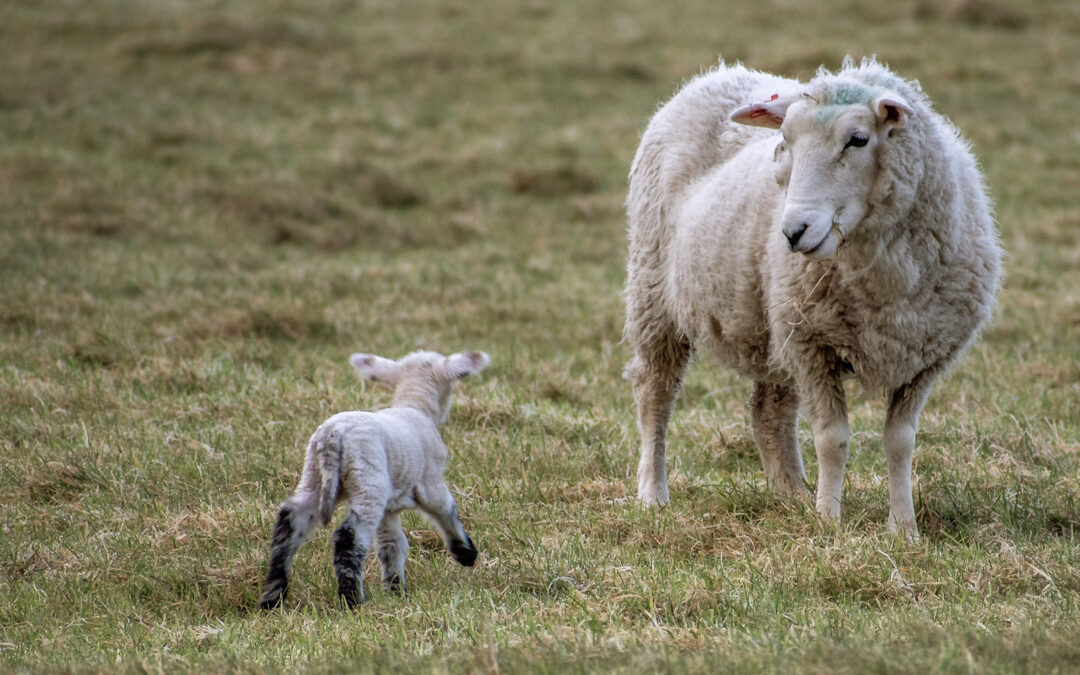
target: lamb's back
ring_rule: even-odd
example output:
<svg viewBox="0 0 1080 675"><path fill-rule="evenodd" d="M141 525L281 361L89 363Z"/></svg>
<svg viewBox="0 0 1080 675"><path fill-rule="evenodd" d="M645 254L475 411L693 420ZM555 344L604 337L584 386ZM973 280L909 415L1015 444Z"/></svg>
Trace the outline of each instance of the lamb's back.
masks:
<svg viewBox="0 0 1080 675"><path fill-rule="evenodd" d="M432 464L441 469L445 467L446 452L434 423L428 415L411 408L390 408L378 411L349 411L336 414L322 424L313 436L327 449L338 448L341 453L341 467L343 484L351 475L362 482L370 477L380 476L388 479L393 493L407 493L422 480Z"/></svg>

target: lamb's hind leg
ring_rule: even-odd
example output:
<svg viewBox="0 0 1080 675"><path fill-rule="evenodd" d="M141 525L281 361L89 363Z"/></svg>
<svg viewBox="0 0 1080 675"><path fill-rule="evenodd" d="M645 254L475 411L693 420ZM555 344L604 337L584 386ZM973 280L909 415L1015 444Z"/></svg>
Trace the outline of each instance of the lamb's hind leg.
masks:
<svg viewBox="0 0 1080 675"><path fill-rule="evenodd" d="M667 428L691 352L690 344L671 333L667 338L639 348L627 371L632 381L637 412L637 424L640 436L641 452L638 469L638 499L645 504L666 504L670 500L667 480L665 443Z"/></svg>
<svg viewBox="0 0 1080 675"><path fill-rule="evenodd" d="M399 513L388 513L383 519L376 536L377 555L382 568L382 584L388 591L405 594L405 565L408 548L408 542L402 527Z"/></svg>
<svg viewBox="0 0 1080 675"><path fill-rule="evenodd" d="M300 492L288 500L281 506L275 526L271 546L269 570L259 602L260 608L265 610L272 609L282 602L287 592L289 571L296 552L305 542L317 523L318 513L318 495L316 491Z"/></svg>
<svg viewBox="0 0 1080 675"><path fill-rule="evenodd" d="M296 492L282 504L276 521L271 544L269 568L259 603L261 609L268 610L280 605L286 595L288 584L288 576L294 556L318 523L320 475L314 455L309 451L306 456L304 468Z"/></svg>
<svg viewBox="0 0 1080 675"><path fill-rule="evenodd" d="M781 492L795 494L807 494L806 479L797 436L797 421L798 399L792 387L757 381L750 400L751 421L754 437L768 482Z"/></svg>
<svg viewBox="0 0 1080 675"><path fill-rule="evenodd" d="M333 539L333 562L339 596L348 607L353 607L364 601L363 575L364 567L376 530L383 518L387 499L385 495L374 495L367 493L351 499L349 513L335 532Z"/></svg>

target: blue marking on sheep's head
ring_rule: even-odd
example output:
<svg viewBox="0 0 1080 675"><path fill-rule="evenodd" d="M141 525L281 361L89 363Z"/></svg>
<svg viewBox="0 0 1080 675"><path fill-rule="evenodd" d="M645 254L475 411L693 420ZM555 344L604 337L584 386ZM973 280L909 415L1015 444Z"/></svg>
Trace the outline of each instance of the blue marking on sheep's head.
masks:
<svg viewBox="0 0 1080 675"><path fill-rule="evenodd" d="M828 93L816 115L817 121L823 125L828 125L844 107L851 105L868 104L880 90L880 88L872 88L852 83L842 83Z"/></svg>
<svg viewBox="0 0 1080 675"><path fill-rule="evenodd" d="M830 104L839 106L855 104L868 102L872 98L873 93L869 88L857 85L847 84L841 84L833 93L829 102Z"/></svg>

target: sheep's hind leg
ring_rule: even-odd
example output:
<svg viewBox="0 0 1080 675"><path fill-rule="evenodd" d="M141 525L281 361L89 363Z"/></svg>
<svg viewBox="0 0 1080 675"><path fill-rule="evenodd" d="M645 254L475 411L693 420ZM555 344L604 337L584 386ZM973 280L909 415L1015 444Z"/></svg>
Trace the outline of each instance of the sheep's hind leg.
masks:
<svg viewBox="0 0 1080 675"><path fill-rule="evenodd" d="M803 495L809 493L797 436L798 399L792 387L757 381L750 400L751 423L755 440L769 484L784 493Z"/></svg>
<svg viewBox="0 0 1080 675"><path fill-rule="evenodd" d="M333 539L333 565L338 584L338 594L347 607L353 607L364 601L363 575L364 571L364 564L371 546L372 539L379 522L378 518L353 507L340 526L335 532Z"/></svg>
<svg viewBox="0 0 1080 675"><path fill-rule="evenodd" d="M448 488L444 483L423 491L418 497L418 504L423 512L439 529L446 545L455 561L464 566L472 566L478 556L478 551L465 530L460 518L456 504Z"/></svg>
<svg viewBox="0 0 1080 675"><path fill-rule="evenodd" d="M888 524L891 532L902 534L911 540L918 540L918 531L915 518L912 489L912 461L920 414L937 372L924 371L910 383L897 389L891 397L887 413L883 439L889 477L890 510Z"/></svg>
<svg viewBox="0 0 1080 675"><path fill-rule="evenodd" d="M264 610L272 609L281 604L287 592L289 571L295 554L307 539L316 523L318 507L316 493L313 492L295 496L284 503L279 512L272 539L270 560L268 573L259 602L260 608Z"/></svg>
<svg viewBox="0 0 1080 675"><path fill-rule="evenodd" d="M377 555L382 568L382 584L388 591L405 594L405 565L408 548L408 541L402 528L399 513L388 513L384 518L376 535L376 541Z"/></svg>
<svg viewBox="0 0 1080 675"><path fill-rule="evenodd" d="M632 381L637 412L637 424L640 436L641 452L638 469L638 499L645 504L667 504L670 499L667 481L665 446L667 428L692 349L689 343L672 336L660 345L647 349L638 349L635 357L627 371Z"/></svg>

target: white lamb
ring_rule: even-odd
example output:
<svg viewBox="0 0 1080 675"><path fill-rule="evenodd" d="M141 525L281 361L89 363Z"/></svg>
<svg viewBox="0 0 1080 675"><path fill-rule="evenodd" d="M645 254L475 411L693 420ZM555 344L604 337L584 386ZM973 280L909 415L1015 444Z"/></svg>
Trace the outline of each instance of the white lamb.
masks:
<svg viewBox="0 0 1080 675"><path fill-rule="evenodd" d="M353 354L349 361L364 377L394 387L392 407L375 412L353 411L333 415L317 429L309 441L303 472L296 493L281 506L273 534L269 571L260 600L261 609L272 609L281 603L285 596L292 559L317 524L328 525L337 501L348 501L350 511L333 536L334 564L339 596L350 607L363 601L363 567L374 539L385 588L402 594L405 589L404 568L408 545L398 513L405 509L419 509L437 526L453 558L462 565L471 566L479 554L463 527L453 498L443 479L448 453L437 428L448 419L454 382L482 370L490 363L490 356L481 352L456 353L448 357L429 351L416 351L397 361L366 354Z"/></svg>
<svg viewBox="0 0 1080 675"><path fill-rule="evenodd" d="M796 435L797 410L807 411L819 464L816 505L823 518L838 519L850 435L842 378L855 376L869 389L883 390L889 402L883 440L889 475L890 529L917 538L911 487L912 454L920 413L934 380L967 348L989 317L999 285L1001 253L983 180L967 145L948 121L934 111L917 83L902 80L871 58L857 65L849 57L836 75L822 70L807 84L739 67L720 67L689 82L650 122L632 165L628 200L629 236L626 339L636 353L627 371L633 383L641 442L638 497L647 504L668 502L664 435L691 351L700 346L755 383L750 403L752 431L769 481L784 492L804 493L806 481Z"/></svg>

